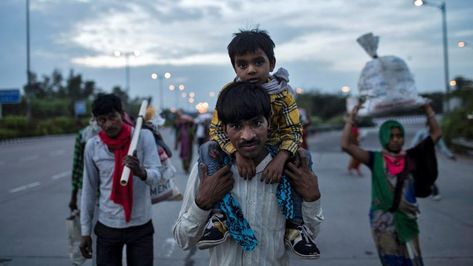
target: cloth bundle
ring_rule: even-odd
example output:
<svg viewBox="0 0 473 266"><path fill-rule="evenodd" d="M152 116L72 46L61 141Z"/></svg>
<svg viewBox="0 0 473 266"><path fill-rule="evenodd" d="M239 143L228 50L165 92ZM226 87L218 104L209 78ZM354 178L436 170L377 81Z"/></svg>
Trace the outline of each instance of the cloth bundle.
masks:
<svg viewBox="0 0 473 266"><path fill-rule="evenodd" d="M177 187L174 182L174 178L176 171L165 151L162 147L158 147L158 152L160 157L161 165L160 169L161 177L157 185L151 187L150 191L152 205L163 201L178 201L183 199L182 195Z"/></svg>
<svg viewBox="0 0 473 266"><path fill-rule="evenodd" d="M358 84L359 96L365 100L363 107L358 114L362 116L380 116L394 112L412 110L424 104L426 100L418 95L414 79L407 65L401 58L394 56L386 56L378 57L376 52L378 47L379 37L369 33L359 37L357 41L373 59L366 64L361 73Z"/></svg>
<svg viewBox="0 0 473 266"><path fill-rule="evenodd" d="M80 218L80 214L78 210L74 210L68 218L66 218L66 222L68 242L68 249L70 258L73 265L82 265L86 260L86 258L82 256L80 249L81 235Z"/></svg>

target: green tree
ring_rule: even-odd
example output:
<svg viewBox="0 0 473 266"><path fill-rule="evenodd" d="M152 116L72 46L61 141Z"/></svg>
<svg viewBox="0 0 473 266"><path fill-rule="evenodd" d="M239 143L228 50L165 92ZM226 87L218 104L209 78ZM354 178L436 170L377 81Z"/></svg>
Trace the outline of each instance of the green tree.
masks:
<svg viewBox="0 0 473 266"><path fill-rule="evenodd" d="M462 77L458 77L454 79L457 81L456 90L453 91L450 96L461 100L461 106L444 115L442 122L442 126L443 136L447 141L451 143L453 139L458 138L465 138L473 141L473 119L468 117L473 115L473 81Z"/></svg>
<svg viewBox="0 0 473 266"><path fill-rule="evenodd" d="M346 97L340 95L324 93L316 92L309 93L305 93L298 96L297 101L298 105L305 109L308 114L321 118L323 121L328 120L334 117L339 116L345 113L346 109Z"/></svg>

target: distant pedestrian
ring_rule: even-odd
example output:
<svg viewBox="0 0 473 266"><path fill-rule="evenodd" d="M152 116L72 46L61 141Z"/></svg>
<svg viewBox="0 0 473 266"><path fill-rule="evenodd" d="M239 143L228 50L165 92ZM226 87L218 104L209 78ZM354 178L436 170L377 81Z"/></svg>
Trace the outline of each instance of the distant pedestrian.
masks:
<svg viewBox="0 0 473 266"><path fill-rule="evenodd" d="M89 125L81 129L76 135L75 139L73 155L72 176L71 175L72 186L71 197L69 203L69 207L71 212L78 209L77 202L77 196L79 191L82 187L83 176L84 172L84 152L85 146L88 140L97 135L100 130L94 118L90 119Z"/></svg>
<svg viewBox="0 0 473 266"><path fill-rule="evenodd" d="M353 170L358 176L362 176L361 169L360 171L360 166L361 162L354 157L350 155L350 160L347 168L350 175L351 175ZM350 138L350 142L354 145L359 146L360 142L360 137L359 128L355 125L353 125L351 129Z"/></svg>
<svg viewBox="0 0 473 266"><path fill-rule="evenodd" d="M414 147L403 151L404 139L404 128L398 121L388 120L382 124L379 131L379 137L383 151L367 151L350 142L350 132L359 108L359 103L348 116L342 135L341 144L342 149L369 167L372 173L372 193L370 216L370 220L373 237L382 265L423 265L419 240L419 230L417 220L419 210L416 197L424 197L430 194L430 188L437 176L437 163L435 155L434 146L441 136L441 131L435 118L435 114L429 104L424 106L431 134Z"/></svg>
<svg viewBox="0 0 473 266"><path fill-rule="evenodd" d="M456 160L456 159L455 155L451 152L445 143L442 137L438 140L438 141L435 146L437 151L438 151L446 157L451 160ZM427 122L426 126L417 131L415 136L414 137L411 142L411 146L414 146L419 143L424 139L430 134L428 124ZM441 198L440 192L438 186L435 182L432 187L432 199L439 201Z"/></svg>
<svg viewBox="0 0 473 266"><path fill-rule="evenodd" d="M182 110L176 111L176 122L175 120L176 129L175 150L180 150L179 155L181 159L182 163L182 167L185 173L189 175L190 169L190 165L192 161L193 153L194 128L194 121L192 117L186 114L184 114Z"/></svg>
<svg viewBox="0 0 473 266"><path fill-rule="evenodd" d="M81 129L76 135L74 146L73 155L72 173L71 178L72 184L71 197L68 204L71 214L67 219L68 228L69 250L73 265L82 265L86 259L81 253L79 247L81 238L80 225L80 212L77 204L79 192L82 186L84 171L84 152L85 146L88 140L97 135L100 129L97 125L95 119L91 118L87 126Z"/></svg>
<svg viewBox="0 0 473 266"><path fill-rule="evenodd" d="M152 223L152 217L150 193L150 186L157 184L159 177L159 169L160 163L154 139L150 130L141 130L136 149L132 156L127 155L134 128L124 122L124 113L120 98L112 94L105 94L97 96L92 105L92 112L101 130L98 135L88 141L85 148L84 160L87 174L84 178L81 203L82 214L81 219L82 234L81 251L84 257L92 258L92 241L91 237L92 223L96 202L98 202L97 221L94 231L97 236L96 251L97 265L122 265L122 255L124 246L126 246L127 265L153 265L153 239L154 229ZM127 186L120 185L120 179L125 164L131 171Z"/></svg>
<svg viewBox="0 0 473 266"><path fill-rule="evenodd" d="M199 114L195 119L194 121L196 126L195 133L196 136L198 147L209 140L209 128L212 117L213 116L209 113L205 111L206 112L199 113Z"/></svg>

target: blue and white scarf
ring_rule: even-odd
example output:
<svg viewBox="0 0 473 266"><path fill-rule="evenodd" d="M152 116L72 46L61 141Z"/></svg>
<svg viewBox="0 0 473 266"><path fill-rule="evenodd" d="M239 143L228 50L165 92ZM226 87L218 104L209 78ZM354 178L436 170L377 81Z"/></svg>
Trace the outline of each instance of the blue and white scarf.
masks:
<svg viewBox="0 0 473 266"><path fill-rule="evenodd" d="M227 218L227 227L229 228L229 232L232 238L246 251L252 251L256 247L258 242L253 230L246 219L244 218L242 210L237 200L233 197L231 193L227 193L218 205L220 210L224 213ZM287 219L294 219L294 206L292 194L293 192L288 179L284 173L278 185L276 195L278 202L278 204ZM267 150L273 157L277 155L277 150L267 145ZM224 164L230 166L232 163L231 157L227 154L224 159Z"/></svg>

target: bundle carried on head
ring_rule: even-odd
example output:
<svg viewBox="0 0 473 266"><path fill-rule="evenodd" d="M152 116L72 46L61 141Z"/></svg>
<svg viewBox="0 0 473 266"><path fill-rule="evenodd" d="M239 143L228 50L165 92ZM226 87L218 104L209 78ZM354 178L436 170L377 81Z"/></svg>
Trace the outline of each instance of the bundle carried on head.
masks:
<svg viewBox="0 0 473 266"><path fill-rule="evenodd" d="M149 105L146 110L145 116L144 117L144 121L151 125L154 129L158 130L158 127L163 126L165 122L165 120L153 106Z"/></svg>
<svg viewBox="0 0 473 266"><path fill-rule="evenodd" d="M395 112L411 110L416 108L424 104L426 100L418 95L414 79L406 63L401 58L394 56L386 56L378 57L377 52L379 37L367 32L356 40L373 59L366 63L361 73L358 84L359 93L361 98L365 99L364 107L358 112L361 115L381 116Z"/></svg>

